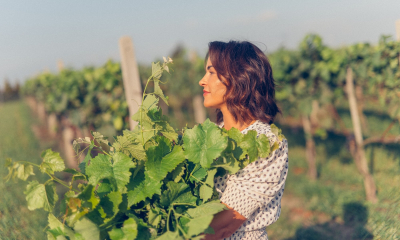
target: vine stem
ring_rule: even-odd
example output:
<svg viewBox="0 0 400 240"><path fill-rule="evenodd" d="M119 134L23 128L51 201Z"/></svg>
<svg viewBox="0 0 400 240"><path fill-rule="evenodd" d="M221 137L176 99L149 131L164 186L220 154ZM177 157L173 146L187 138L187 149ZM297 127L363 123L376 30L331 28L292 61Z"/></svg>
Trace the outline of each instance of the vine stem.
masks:
<svg viewBox="0 0 400 240"><path fill-rule="evenodd" d="M209 185L195 177L191 174L189 177L189 178L192 177L198 181L199 182L205 185Z"/></svg>
<svg viewBox="0 0 400 240"><path fill-rule="evenodd" d="M190 206L197 207L197 205L188 203L174 203L171 205L176 206Z"/></svg>
<svg viewBox="0 0 400 240"><path fill-rule="evenodd" d="M167 231L170 231L169 226L171 212L174 211L173 208L170 208L169 213L168 211L167 224Z"/></svg>
<svg viewBox="0 0 400 240"><path fill-rule="evenodd" d="M99 148L102 152L110 157L113 157L108 153L104 151L104 150Z"/></svg>
<svg viewBox="0 0 400 240"><path fill-rule="evenodd" d="M177 222L177 227L182 233L184 235L185 239L189 239L188 238L186 234L179 224Z"/></svg>
<svg viewBox="0 0 400 240"><path fill-rule="evenodd" d="M143 92L142 100L142 104L140 106L140 110L139 108L140 114L140 121L141 129L142 141L144 145L144 136L143 132L142 115L142 107L144 100L145 95L146 97L146 92L148 85L152 78L153 78L154 74L152 74L148 79Z"/></svg>
<svg viewBox="0 0 400 240"><path fill-rule="evenodd" d="M69 186L63 181L59 179L53 175L52 175L47 172L46 172L52 180L53 180L68 188L69 189L71 189L77 192L78 192L80 191L76 189L71 186L73 185Z"/></svg>
<svg viewBox="0 0 400 240"><path fill-rule="evenodd" d="M24 163L30 164L39 168L40 168L40 166L36 164L30 162L24 161L16 161L16 163L21 163L19 162Z"/></svg>
<svg viewBox="0 0 400 240"><path fill-rule="evenodd" d="M86 147L81 151L77 154L74 156L78 159L79 159L85 150L91 146L89 145Z"/></svg>

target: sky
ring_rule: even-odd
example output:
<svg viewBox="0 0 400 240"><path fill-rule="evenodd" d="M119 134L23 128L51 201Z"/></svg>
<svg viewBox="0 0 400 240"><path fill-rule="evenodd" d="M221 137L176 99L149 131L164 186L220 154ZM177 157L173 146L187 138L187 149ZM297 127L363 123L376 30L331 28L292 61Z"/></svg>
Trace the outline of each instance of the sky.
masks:
<svg viewBox="0 0 400 240"><path fill-rule="evenodd" d="M396 35L395 21L400 18L400 0L338 0L334 1L318 0L292 0L278 1L256 0L252 1L234 0L225 1L219 0L190 1L186 0L153 1L123 0L108 1L100 0L71 0L67 1L55 0L16 0L10 1L0 0L0 88L6 78L13 83L18 82L23 83L26 79L46 70L57 72L57 63L60 59L65 66L79 69L85 66L102 66L109 58L119 62L118 38L129 35L133 40L136 58L139 63L148 64L157 59L169 55L178 44L183 44L186 48L196 51L201 56L205 56L208 42L216 40L247 40L257 44L264 52L269 53L283 46L294 50L307 33L315 33L320 35L327 46L338 47L358 42L377 43L381 35Z"/></svg>

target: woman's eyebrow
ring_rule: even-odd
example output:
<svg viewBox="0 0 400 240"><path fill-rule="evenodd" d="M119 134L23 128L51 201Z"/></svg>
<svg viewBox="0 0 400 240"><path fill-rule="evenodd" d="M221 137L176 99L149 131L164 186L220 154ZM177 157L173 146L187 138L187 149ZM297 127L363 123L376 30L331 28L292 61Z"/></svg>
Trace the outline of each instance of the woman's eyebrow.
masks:
<svg viewBox="0 0 400 240"><path fill-rule="evenodd" d="M207 70L208 70L214 66L210 65L208 67L207 65Z"/></svg>

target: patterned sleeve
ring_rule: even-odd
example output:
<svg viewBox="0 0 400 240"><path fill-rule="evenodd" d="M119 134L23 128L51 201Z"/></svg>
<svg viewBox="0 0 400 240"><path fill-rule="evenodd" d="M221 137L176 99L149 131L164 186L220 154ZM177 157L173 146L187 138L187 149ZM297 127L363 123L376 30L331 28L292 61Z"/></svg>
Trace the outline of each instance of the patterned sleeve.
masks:
<svg viewBox="0 0 400 240"><path fill-rule="evenodd" d="M266 158L260 158L256 161L250 164L227 179L225 188L220 199L221 201L248 219L254 212L260 208L275 208L282 195L288 170L288 151L287 140L283 138L283 141L279 142L279 148L273 152Z"/></svg>

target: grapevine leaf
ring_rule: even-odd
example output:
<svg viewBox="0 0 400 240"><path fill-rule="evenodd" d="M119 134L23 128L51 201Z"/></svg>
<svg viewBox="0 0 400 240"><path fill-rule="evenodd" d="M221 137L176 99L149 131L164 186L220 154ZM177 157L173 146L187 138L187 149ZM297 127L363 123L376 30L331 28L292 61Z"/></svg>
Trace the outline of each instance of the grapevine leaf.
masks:
<svg viewBox="0 0 400 240"><path fill-rule="evenodd" d="M77 212L80 208L82 204L82 201L79 199L73 197L68 199L68 206L72 211L73 212Z"/></svg>
<svg viewBox="0 0 400 240"><path fill-rule="evenodd" d="M179 164L171 173L171 178L172 178L174 182L178 183L182 178L182 177L185 172L186 168L185 169L185 165L183 162Z"/></svg>
<svg viewBox="0 0 400 240"><path fill-rule="evenodd" d="M190 238L190 240L202 240L205 238L203 237L205 236L202 235L198 236ZM205 233L207 232L206 230Z"/></svg>
<svg viewBox="0 0 400 240"><path fill-rule="evenodd" d="M75 223L74 228L75 232L81 235L83 239L87 240L92 239L100 239L100 232L96 224L95 224L91 221L85 217Z"/></svg>
<svg viewBox="0 0 400 240"><path fill-rule="evenodd" d="M173 150L169 154L165 155L168 152L169 148L164 142L160 142L159 146L155 146L148 149L147 153L146 172L147 176L155 181L159 181L165 178L168 173L177 167L179 163L183 162L185 159L184 153L181 146L175 146Z"/></svg>
<svg viewBox="0 0 400 240"><path fill-rule="evenodd" d="M166 119L168 118L166 116L162 116L162 118L161 120L156 122L155 127L162 135L171 140L177 141L178 137L178 135L175 130L171 127Z"/></svg>
<svg viewBox="0 0 400 240"><path fill-rule="evenodd" d="M99 203L100 201L100 199L96 197L95 190L94 186L89 184L85 188L77 197L78 198L83 201L83 207L89 208L94 210Z"/></svg>
<svg viewBox="0 0 400 240"><path fill-rule="evenodd" d="M213 162L212 168L213 167L217 168L219 167L223 168L231 174L233 174L240 170L239 162L235 160L235 158L230 154L228 154L223 157L225 158L221 158Z"/></svg>
<svg viewBox="0 0 400 240"><path fill-rule="evenodd" d="M25 181L31 175L35 175L33 171L33 166L29 164L20 164L18 168L17 174L18 178L19 178Z"/></svg>
<svg viewBox="0 0 400 240"><path fill-rule="evenodd" d="M50 174L54 174L54 172L63 171L65 168L64 160L61 158L58 152L54 152L50 149L49 149L42 152L41 156L43 159L43 161L41 165L40 164L40 169L42 172L46 172L47 170Z"/></svg>
<svg viewBox="0 0 400 240"><path fill-rule="evenodd" d="M92 132L92 134L94 138L97 142L102 143L108 145L109 142L106 137L104 137L101 133L97 132Z"/></svg>
<svg viewBox="0 0 400 240"><path fill-rule="evenodd" d="M111 192L106 196L100 199L100 205L103 209L104 213L105 213L107 218L111 218L115 216L118 212L119 210L119 206L122 202L122 196L120 192ZM108 220L104 221L107 222L107 221Z"/></svg>
<svg viewBox="0 0 400 240"><path fill-rule="evenodd" d="M139 218L135 215L130 213L126 214L131 218L135 220L137 225L137 235L136 240L149 240L152 235L150 231L150 226L141 218Z"/></svg>
<svg viewBox="0 0 400 240"><path fill-rule="evenodd" d="M183 239L183 238L179 236L179 232L178 231L174 232L169 231L156 238L156 240L174 240Z"/></svg>
<svg viewBox="0 0 400 240"><path fill-rule="evenodd" d="M135 165L130 158L121 152L117 152L113 157L113 163L111 163L111 159L108 156L101 154L92 159L90 164L86 168L86 173L89 177L89 184L96 186L100 180L104 179L108 179L116 182L118 189L122 190L129 181L130 173L129 169L135 167Z"/></svg>
<svg viewBox="0 0 400 240"><path fill-rule="evenodd" d="M158 79L154 79L154 94L158 96L169 106L168 101L163 92L159 84L160 81Z"/></svg>
<svg viewBox="0 0 400 240"><path fill-rule="evenodd" d="M109 233L111 240L129 240L136 239L136 238L138 234L138 228L137 224L135 220L131 218L128 219L123 222L123 227L119 229L117 228L113 228Z"/></svg>
<svg viewBox="0 0 400 240"><path fill-rule="evenodd" d="M62 171L68 173L75 175L76 174L80 174L82 173L74 169L70 168L66 168Z"/></svg>
<svg viewBox="0 0 400 240"><path fill-rule="evenodd" d="M155 78L159 79L161 77L162 73L162 68L159 62L155 63L153 61L152 66L152 76Z"/></svg>
<svg viewBox="0 0 400 240"><path fill-rule="evenodd" d="M168 190L164 191L160 199L160 204L165 207L169 206L173 203L186 203L193 204L195 203L197 198L193 196L187 184L183 183L168 182L167 184Z"/></svg>
<svg viewBox="0 0 400 240"><path fill-rule="evenodd" d="M61 228L60 227L56 227L58 228L50 229L47 231L48 239L53 240L66 240L68 239L64 237L65 235L65 234Z"/></svg>
<svg viewBox="0 0 400 240"><path fill-rule="evenodd" d="M227 210L228 208L218 200L214 200L216 201L211 201L205 204L203 204L194 208L189 209L187 212L192 218L197 218L206 215L213 215L223 210Z"/></svg>
<svg viewBox="0 0 400 240"><path fill-rule="evenodd" d="M73 239L74 232L69 228L65 225L60 222L52 213L49 213L48 218L49 227L51 230L54 229L59 229L62 231L62 236L67 236ZM57 239L58 239L53 232L52 234L56 240ZM56 231L59 233L61 233L60 231Z"/></svg>
<svg viewBox="0 0 400 240"><path fill-rule="evenodd" d="M274 142L274 143L271 147L271 152L275 151L275 150L279 149L279 146L278 142Z"/></svg>
<svg viewBox="0 0 400 240"><path fill-rule="evenodd" d="M157 105L159 101L159 99L152 94L148 94L144 100L142 104L142 108L144 108L148 110L155 108L157 108Z"/></svg>
<svg viewBox="0 0 400 240"><path fill-rule="evenodd" d="M274 133L278 138L278 139L280 143L283 139L287 139L286 138L282 133L282 130L278 128L275 124L272 124L270 125L272 133Z"/></svg>
<svg viewBox="0 0 400 240"><path fill-rule="evenodd" d="M108 232L109 234L110 239L113 240L120 240L124 239L124 233L121 228L115 228L115 227L110 231Z"/></svg>
<svg viewBox="0 0 400 240"><path fill-rule="evenodd" d="M135 141L136 139L135 133L133 133L130 131L124 131L124 135L122 136L117 136L117 138L113 145L114 149L118 152L122 152L127 155L131 154L135 159L142 160L146 160L146 155L141 142Z"/></svg>
<svg viewBox="0 0 400 240"><path fill-rule="evenodd" d="M228 132L228 137L236 143L231 143L235 145L233 150L232 153L233 153L235 158L238 159L244 159L247 153L240 145L242 143L244 136L239 130L235 128L231 128Z"/></svg>
<svg viewBox="0 0 400 240"><path fill-rule="evenodd" d="M144 131L143 133L144 141L142 144L146 143L147 141L155 135L155 131L150 129L154 129L154 124L152 120L148 115L149 111L153 111L154 109L149 110L141 108L140 108L138 112L135 113L132 117L133 120L138 122L140 123L135 130L136 132L140 133L140 138L139 138L141 141L142 132L141 134L141 129L139 129L139 127L143 129Z"/></svg>
<svg viewBox="0 0 400 240"><path fill-rule="evenodd" d="M132 190L128 192L128 205L129 207L140 202L145 200L148 196L150 198L155 194L161 194L161 187L162 185L160 181L155 181L152 179L147 178L149 177L143 177L138 184L138 186Z"/></svg>
<svg viewBox="0 0 400 240"><path fill-rule="evenodd" d="M258 156L257 139L257 133L255 130L251 130L244 136L243 141L241 144L241 148L242 147L247 150L248 151L246 151L249 157L250 161L251 162L255 160Z"/></svg>
<svg viewBox="0 0 400 240"><path fill-rule="evenodd" d="M40 208L45 208L43 209L50 212L53 210L54 206L58 199L58 196L55 190L55 186L51 181L48 185L40 184L36 181L31 181L27 186L26 191L24 191L28 205L28 210L32 210Z"/></svg>
<svg viewBox="0 0 400 240"><path fill-rule="evenodd" d="M232 127L229 131L228 129L228 137L232 139L236 142L238 143L242 142L244 135L236 128Z"/></svg>
<svg viewBox="0 0 400 240"><path fill-rule="evenodd" d="M128 156L122 153L117 153L113 155L113 173L117 183L119 189L121 189L129 182L129 178L131 174L129 170L130 168L134 168L136 165Z"/></svg>
<svg viewBox="0 0 400 240"><path fill-rule="evenodd" d="M179 224L182 228L182 229L185 233L186 234L188 229L187 228L186 224L190 221L190 219L186 217L182 217L180 218L179 219Z"/></svg>
<svg viewBox="0 0 400 240"><path fill-rule="evenodd" d="M207 229L211 222L213 218L213 215L203 215L203 216L192 219L190 221L186 226L188 227L188 233L186 233L190 236L195 236L199 234L204 232Z"/></svg>
<svg viewBox="0 0 400 240"><path fill-rule="evenodd" d="M161 220L161 215L159 211L160 211L159 208L155 208L157 209L150 209L148 213L148 223L155 227L157 227Z"/></svg>
<svg viewBox="0 0 400 240"><path fill-rule="evenodd" d="M129 220L124 221L124 225L123 225L122 229L127 240L131 239L135 239L137 235L138 231L137 230L137 225L135 220L131 218L127 219Z"/></svg>
<svg viewBox="0 0 400 240"><path fill-rule="evenodd" d="M183 145L188 160L194 163L200 163L202 167L208 169L213 161L215 159L219 157L224 149L227 147L227 138L222 135L218 127L208 119L204 123L196 126L192 129L186 129L183 139L184 144Z"/></svg>
<svg viewBox="0 0 400 240"><path fill-rule="evenodd" d="M258 137L257 138L257 133L255 130L251 130L244 136L243 141L240 145L247 153L249 157L249 161L251 162L255 161L258 157L268 157L268 156L270 152L270 143L268 137L263 134L262 134Z"/></svg>
<svg viewBox="0 0 400 240"><path fill-rule="evenodd" d="M210 187L206 185L202 185L200 188L199 194L201 199L203 200L203 203L210 199L212 196L213 192L213 188Z"/></svg>
<svg viewBox="0 0 400 240"><path fill-rule="evenodd" d="M113 187L108 179L104 179L99 185L97 189L97 193L100 198L104 197L106 195L112 191L113 191Z"/></svg>
<svg viewBox="0 0 400 240"><path fill-rule="evenodd" d="M209 170L208 173L205 183L209 185L212 189L214 186L214 177L217 172L217 171L216 167L215 169Z"/></svg>
<svg viewBox="0 0 400 240"><path fill-rule="evenodd" d="M271 150L270 143L270 142L267 136L263 134L261 134L257 139L257 143L258 153L260 157L265 158L270 154L270 148Z"/></svg>
<svg viewBox="0 0 400 240"><path fill-rule="evenodd" d="M207 172L204 168L200 167L197 168L196 167L192 175L189 179L192 181L198 182L202 180L207 176Z"/></svg>
<svg viewBox="0 0 400 240"><path fill-rule="evenodd" d="M163 110L154 108L148 112L148 116L152 121L154 124L154 129L155 129L160 132L163 136L171 140L177 141L178 135L174 129L169 125L168 121L168 117L164 115L162 115L162 111Z"/></svg>
<svg viewBox="0 0 400 240"><path fill-rule="evenodd" d="M89 184L96 186L99 181L106 178L112 178L113 176L111 159L106 155L102 154L100 154L93 158L90 163L91 164L86 167L86 173L89 177Z"/></svg>

